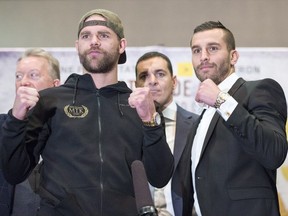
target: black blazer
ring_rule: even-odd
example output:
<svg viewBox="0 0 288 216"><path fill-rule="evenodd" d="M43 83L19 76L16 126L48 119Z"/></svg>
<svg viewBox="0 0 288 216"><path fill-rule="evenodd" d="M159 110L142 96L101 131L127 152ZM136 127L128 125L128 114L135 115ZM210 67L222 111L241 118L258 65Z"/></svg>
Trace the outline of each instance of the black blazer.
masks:
<svg viewBox="0 0 288 216"><path fill-rule="evenodd" d="M0 166L0 216L8 216L12 214L26 216L35 216L40 205L40 199L38 195L34 193L28 181L28 180L16 185L12 185L8 183L5 179L2 171ZM0 115L0 128L7 118L7 114L0 114ZM0 136L2 136L1 132L1 128L0 129Z"/></svg>
<svg viewBox="0 0 288 216"><path fill-rule="evenodd" d="M179 160L180 162L184 150L187 143L187 138L189 133L192 129L196 127L195 123L199 117L198 115L190 112L177 105L176 129L174 145L174 173L172 178L171 189L172 200L175 216L186 216L183 211L183 200L188 199L186 194L187 190L183 186L180 180L181 174L179 164Z"/></svg>
<svg viewBox="0 0 288 216"><path fill-rule="evenodd" d="M10 185L5 179L2 172L1 165L0 167L0 210L1 216L9 216L12 210L14 186ZM5 114L0 114L0 127L6 119L7 115ZM1 135L1 128L0 130L0 137Z"/></svg>
<svg viewBox="0 0 288 216"><path fill-rule="evenodd" d="M288 148L285 127L287 116L287 106L284 92L278 83L271 79L265 79L257 81L244 81L241 77L233 86L229 92L238 103L234 111L227 121L227 122L216 112L211 122L206 135L202 151L198 165L196 169L195 177L198 199L201 211L203 216L280 216L279 209L276 185L276 170L284 161L286 157ZM189 135L187 148L181 162L182 168L187 171L183 175L187 190L192 191L191 186L191 151L195 131ZM192 203L186 202L184 209L188 209L192 207Z"/></svg>

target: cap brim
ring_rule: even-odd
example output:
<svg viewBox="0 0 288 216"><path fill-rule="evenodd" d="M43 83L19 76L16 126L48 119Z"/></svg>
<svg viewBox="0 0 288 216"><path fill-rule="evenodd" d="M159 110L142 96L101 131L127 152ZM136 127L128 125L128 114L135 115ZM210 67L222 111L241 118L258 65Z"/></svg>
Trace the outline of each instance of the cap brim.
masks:
<svg viewBox="0 0 288 216"><path fill-rule="evenodd" d="M126 51L124 51L120 56L118 62L118 64L124 64L126 61Z"/></svg>

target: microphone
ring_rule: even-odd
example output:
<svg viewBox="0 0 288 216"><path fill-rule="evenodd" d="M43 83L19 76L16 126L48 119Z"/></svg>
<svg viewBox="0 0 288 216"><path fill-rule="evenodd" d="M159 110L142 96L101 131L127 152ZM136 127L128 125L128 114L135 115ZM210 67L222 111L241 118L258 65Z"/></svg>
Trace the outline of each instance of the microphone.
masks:
<svg viewBox="0 0 288 216"><path fill-rule="evenodd" d="M142 216L158 216L156 208L154 206L149 188L148 182L144 166L142 162L143 161L135 160L132 164L131 166L133 182L135 197L137 209L139 214L137 215Z"/></svg>

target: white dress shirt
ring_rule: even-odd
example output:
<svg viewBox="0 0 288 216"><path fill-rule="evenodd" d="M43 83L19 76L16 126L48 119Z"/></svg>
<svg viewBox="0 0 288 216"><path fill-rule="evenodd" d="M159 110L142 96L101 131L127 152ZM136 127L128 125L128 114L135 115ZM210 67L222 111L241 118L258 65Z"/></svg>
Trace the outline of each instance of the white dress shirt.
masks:
<svg viewBox="0 0 288 216"><path fill-rule="evenodd" d="M165 119L165 127L166 139L172 153L173 155L174 150L174 146L176 130L176 126L177 106L176 104L173 100L162 112ZM166 209L169 213L171 216L175 215L172 202L171 189L171 179L170 179L166 186L162 188L161 189L160 193L164 193L165 200L166 204ZM159 207L157 203L159 202L155 201L154 200L155 206L159 211L160 209L159 215L161 215L161 209L162 208L158 209ZM158 189L153 188L153 193Z"/></svg>
<svg viewBox="0 0 288 216"><path fill-rule="evenodd" d="M213 107L207 107L203 109L207 109L206 110L202 117L197 129L196 134L193 141L191 156L192 164L191 168L192 176L192 180L194 191L194 204L195 210L198 216L202 216L199 205L197 197L197 189L195 186L195 173L200 157L205 138L212 119L216 111L218 112L225 121L227 121L229 117L232 113L236 107L238 103L234 98L230 96L220 107L221 108L217 109ZM234 73L233 73L218 85L221 91L228 92L231 87L232 87L239 77Z"/></svg>

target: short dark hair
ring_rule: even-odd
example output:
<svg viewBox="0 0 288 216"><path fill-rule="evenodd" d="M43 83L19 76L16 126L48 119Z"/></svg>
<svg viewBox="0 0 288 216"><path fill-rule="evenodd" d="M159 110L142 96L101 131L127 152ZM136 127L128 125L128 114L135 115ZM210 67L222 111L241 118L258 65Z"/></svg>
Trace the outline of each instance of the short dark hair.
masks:
<svg viewBox="0 0 288 216"><path fill-rule="evenodd" d="M235 40L234 36L231 31L224 26L220 21L209 21L201 24L194 29L194 34L200 32L208 30L217 29L222 29L225 33L224 39L227 45L227 47L228 51L235 50L236 46L235 44ZM191 39L190 43L190 45L192 41Z"/></svg>
<svg viewBox="0 0 288 216"><path fill-rule="evenodd" d="M150 59L150 58L159 57L165 60L167 64L168 69L172 77L173 75L173 71L172 64L170 60L165 54L155 51L150 51L152 52L148 52L142 55L137 61L135 68L136 78L137 76L137 67L140 62L143 61Z"/></svg>

